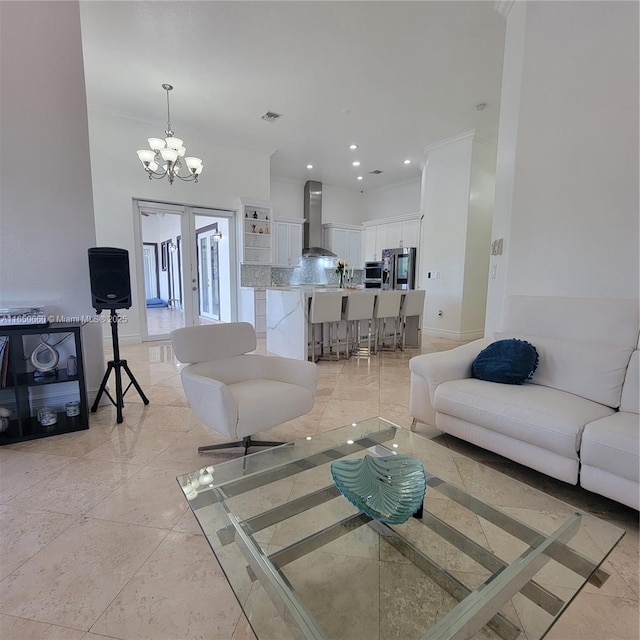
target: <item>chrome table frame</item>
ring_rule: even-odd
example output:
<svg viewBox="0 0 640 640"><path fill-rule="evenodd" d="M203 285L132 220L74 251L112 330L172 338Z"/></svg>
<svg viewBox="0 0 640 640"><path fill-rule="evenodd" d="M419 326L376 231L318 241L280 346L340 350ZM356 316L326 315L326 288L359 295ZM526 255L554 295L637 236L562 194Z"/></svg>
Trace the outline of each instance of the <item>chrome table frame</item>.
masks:
<svg viewBox="0 0 640 640"><path fill-rule="evenodd" d="M425 507L419 522L490 572L489 577L478 587L471 589L422 551L393 526L381 523L360 512L340 520L280 550L266 555L255 536L258 532L341 496L333 484L246 518L239 518L226 503L230 499L347 456L368 452L375 455L389 455L396 451L386 445L400 435L418 442L424 439L380 418L351 425L362 426L360 436L317 450L305 451L305 439L296 443L303 451L290 446L247 456L241 469L238 461L225 462L214 467L214 476L221 476L221 482L198 487L198 472L182 476L178 479L201 526L218 559L224 555L224 549L234 544L241 549L251 581L257 578L279 613L287 621L294 638L325 639L327 635L282 571L283 567L364 525L369 526L442 588L460 602L421 636L421 640L464 639L471 637L486 625L506 640L516 640L523 631L499 611L518 592L553 618L553 624L568 603L532 579L551 558L580 577L582 584L572 596L576 596L586 581L601 587L609 575L598 567L625 533L608 524L613 529L610 548L595 562L569 546L569 542L581 528L586 514L573 512L553 532L546 534L479 499L442 478L431 474L426 466L427 488ZM433 491L466 508L527 545L526 551L509 564L428 510L429 494ZM203 515L214 507L219 517L213 531ZM367 430L367 423L374 423L379 430Z"/></svg>

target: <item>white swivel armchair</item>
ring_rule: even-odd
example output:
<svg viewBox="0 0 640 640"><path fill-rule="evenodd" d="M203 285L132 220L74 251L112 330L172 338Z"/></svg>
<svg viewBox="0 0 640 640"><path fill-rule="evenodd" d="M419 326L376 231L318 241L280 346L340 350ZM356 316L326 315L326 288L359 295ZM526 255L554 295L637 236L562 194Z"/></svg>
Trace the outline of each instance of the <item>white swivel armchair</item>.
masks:
<svg viewBox="0 0 640 640"><path fill-rule="evenodd" d="M314 407L317 379L317 366L313 363L281 357L251 354L256 348L256 333L250 323L226 323L180 328L171 332L171 341L178 361L189 364L181 372L182 384L188 401L199 420L219 433L242 440L228 443L198 447L199 452L243 446L246 454L250 446L278 446L283 442L251 440L252 434L286 422L309 412Z"/></svg>

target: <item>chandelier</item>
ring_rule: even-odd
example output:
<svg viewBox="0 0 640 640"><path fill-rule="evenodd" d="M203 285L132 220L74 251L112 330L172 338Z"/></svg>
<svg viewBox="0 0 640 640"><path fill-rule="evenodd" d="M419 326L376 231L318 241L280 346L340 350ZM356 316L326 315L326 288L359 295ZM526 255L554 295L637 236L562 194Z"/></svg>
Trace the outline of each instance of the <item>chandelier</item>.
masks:
<svg viewBox="0 0 640 640"><path fill-rule="evenodd" d="M150 149L138 150L137 154L150 179L160 179L167 177L170 184L173 184L175 178L185 181L193 181L198 182L198 176L202 173L203 167L202 159L195 157L185 157L186 149L182 140L174 136L171 126L169 99L169 93L174 87L169 84L162 84L162 88L167 92L167 126L165 139L155 138L148 139ZM186 172L184 176L180 173L186 166Z"/></svg>

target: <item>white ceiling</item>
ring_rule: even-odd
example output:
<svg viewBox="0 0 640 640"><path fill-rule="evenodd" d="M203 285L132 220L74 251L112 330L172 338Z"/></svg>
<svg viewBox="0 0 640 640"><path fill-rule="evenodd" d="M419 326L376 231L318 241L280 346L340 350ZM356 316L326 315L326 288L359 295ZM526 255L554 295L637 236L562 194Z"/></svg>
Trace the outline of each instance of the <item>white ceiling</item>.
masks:
<svg viewBox="0 0 640 640"><path fill-rule="evenodd" d="M172 83L171 110L173 128L179 137L182 123L189 122L188 131L201 130L207 139L270 151L272 176L300 181L314 178L332 186L367 190L416 178L426 147L473 129L488 139L497 139L505 18L494 9L494 1L401 1L247 2L236 0L190 2L81 2L81 13L88 107L149 123L149 136L161 135L166 123L166 99L161 83ZM203 157L206 171L207 153L215 153L215 148L203 148L185 136L188 152ZM260 119L267 110L283 114L275 124ZM353 141L360 146L354 153L347 148ZM142 142L132 140L132 155ZM475 105L484 102L487 108L478 112ZM355 159L362 163L358 170L350 165ZM368 172L379 169L384 172L376 177Z"/></svg>

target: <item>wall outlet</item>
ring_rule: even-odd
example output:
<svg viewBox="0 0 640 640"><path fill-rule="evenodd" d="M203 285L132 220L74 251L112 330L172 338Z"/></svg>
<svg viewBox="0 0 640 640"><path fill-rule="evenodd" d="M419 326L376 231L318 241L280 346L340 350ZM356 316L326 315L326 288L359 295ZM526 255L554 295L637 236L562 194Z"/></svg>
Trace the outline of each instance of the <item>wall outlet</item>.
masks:
<svg viewBox="0 0 640 640"><path fill-rule="evenodd" d="M429 271L427 274L427 278L430 279L437 279L441 276L440 275L439 271Z"/></svg>

